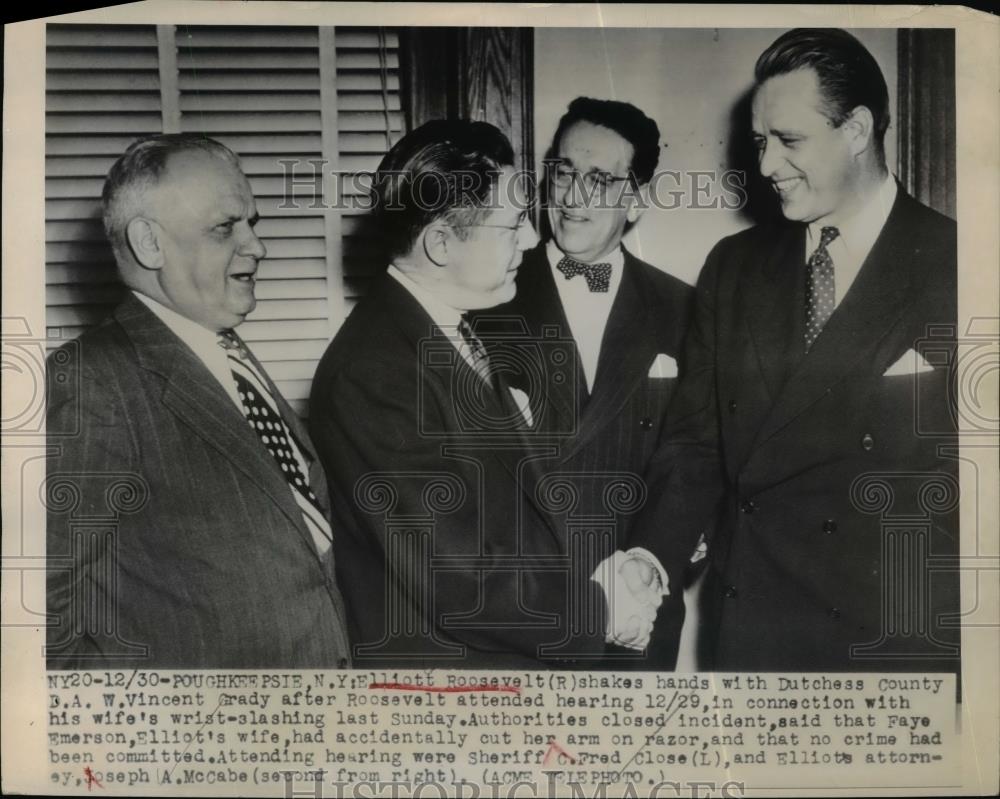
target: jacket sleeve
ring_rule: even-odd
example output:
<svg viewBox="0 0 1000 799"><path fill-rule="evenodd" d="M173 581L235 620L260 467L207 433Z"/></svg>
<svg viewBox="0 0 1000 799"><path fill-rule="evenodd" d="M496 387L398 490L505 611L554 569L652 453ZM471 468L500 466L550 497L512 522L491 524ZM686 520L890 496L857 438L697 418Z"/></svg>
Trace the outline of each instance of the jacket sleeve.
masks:
<svg viewBox="0 0 1000 799"><path fill-rule="evenodd" d="M646 479L650 499L636 523L630 544L648 549L658 558L670 577L671 586L683 586L685 570L701 536L710 540L716 511L724 491L725 479L720 448L716 373L717 305L720 272L725 261L723 240L709 254L696 286L694 313L684 343L679 384L669 406L657 449L647 470Z"/></svg>
<svg viewBox="0 0 1000 799"><path fill-rule="evenodd" d="M124 407L111 381L73 367L60 371L58 383L53 377L55 370L48 368L47 444L48 448L46 485L44 491L47 531L47 658L50 668L90 668L105 663L109 652L117 649L115 577L118 549L122 543L114 519L116 512L145 501L147 494L142 478L134 472L135 451L125 422Z"/></svg>
<svg viewBox="0 0 1000 799"><path fill-rule="evenodd" d="M575 647L599 653L603 648L605 610L601 590L587 578L571 583L551 557L558 552L550 534L532 510L520 506L520 490L511 474L478 452L470 439L455 432L447 395L424 392L419 402L419 369L388 362L349 363L334 374L320 374L314 384L310 408L310 431L330 481L339 574L360 643L379 641L386 637L394 601L446 639L482 651L539 657L540 647L557 643L566 633L572 602L583 602L592 617L574 635ZM535 619L535 625L504 622L519 615ZM476 621L463 626L458 618L474 611ZM436 560L433 572L427 567L431 556Z"/></svg>

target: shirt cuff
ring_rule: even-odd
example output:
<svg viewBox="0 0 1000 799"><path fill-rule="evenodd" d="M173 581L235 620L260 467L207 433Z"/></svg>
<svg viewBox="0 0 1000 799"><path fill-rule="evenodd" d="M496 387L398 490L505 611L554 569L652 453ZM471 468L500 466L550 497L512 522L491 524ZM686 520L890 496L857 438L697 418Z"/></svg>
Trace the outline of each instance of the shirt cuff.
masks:
<svg viewBox="0 0 1000 799"><path fill-rule="evenodd" d="M669 578L665 570L658 559L650 552L644 548L640 547L633 547L626 551L625 555L641 558L654 568L658 575L660 580L661 595L666 596L670 594L669 587Z"/></svg>

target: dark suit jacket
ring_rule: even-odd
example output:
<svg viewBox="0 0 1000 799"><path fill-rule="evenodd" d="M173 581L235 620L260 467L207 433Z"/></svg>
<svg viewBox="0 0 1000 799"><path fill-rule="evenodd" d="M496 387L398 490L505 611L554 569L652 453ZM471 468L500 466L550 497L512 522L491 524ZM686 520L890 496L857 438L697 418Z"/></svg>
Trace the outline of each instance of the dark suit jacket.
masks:
<svg viewBox="0 0 1000 799"><path fill-rule="evenodd" d="M529 668L543 664L565 666L602 649L605 613L599 589L589 579L600 553L571 551L564 531L555 528L538 499L524 490L524 445L514 425L493 435L488 421L508 414L499 392L476 393L486 387L411 294L388 274L354 310L325 352L313 383L309 424L329 477L338 534L336 543L341 583L348 601L357 665ZM585 616L581 629L570 632L572 614Z"/></svg>
<svg viewBox="0 0 1000 799"><path fill-rule="evenodd" d="M683 337L687 329L694 292L690 286L624 251L624 272L604 333L592 394L588 395L583 370L546 254L544 243L525 254L517 279L517 294L511 302L480 314L482 328L494 324L520 325L529 339L543 343L541 357L534 370L522 369L523 381L511 380L528 393L537 426L532 439L540 445L547 437L558 445L554 455L537 461L537 473L550 476L564 475L575 490L576 504L557 514L557 523L566 527L584 518L606 518L613 529L613 549L628 548L635 508L623 513L617 486L624 480L644 491L643 476L656 447L676 378L649 377L650 367L661 352L680 362ZM682 591L686 564L695 542L682 548L687 554L665 565L671 577L672 592L660 611L648 658L621 651L609 652L608 666L622 669L630 662L654 669L673 668L683 614ZM576 372L554 367L544 344L566 339ZM504 338L499 347L509 346L513 338Z"/></svg>
<svg viewBox="0 0 1000 799"><path fill-rule="evenodd" d="M944 616L957 610L957 460L942 449L955 444L948 385L948 360L953 357L956 313L956 235L954 222L913 201L901 188L889 218L857 278L807 356L804 349L805 226L797 224L759 226L722 240L710 254L698 282L696 311L686 350L687 371L672 405L657 468L658 513L677 529L698 529L718 513L717 533L711 543L712 579L707 591L715 667L721 670L953 670L957 665L957 631ZM918 375L885 375L886 370L913 348L936 368ZM670 550L655 522L642 530L650 549Z"/></svg>
<svg viewBox="0 0 1000 799"><path fill-rule="evenodd" d="M346 622L330 556L321 561L282 472L222 387L191 350L131 293L107 321L50 357L48 365L48 610L55 624L48 629L49 665L58 668L154 667L159 668L343 668L349 664ZM275 389L284 416L307 458L312 458L311 483L322 504L326 503L325 481L304 428Z"/></svg>

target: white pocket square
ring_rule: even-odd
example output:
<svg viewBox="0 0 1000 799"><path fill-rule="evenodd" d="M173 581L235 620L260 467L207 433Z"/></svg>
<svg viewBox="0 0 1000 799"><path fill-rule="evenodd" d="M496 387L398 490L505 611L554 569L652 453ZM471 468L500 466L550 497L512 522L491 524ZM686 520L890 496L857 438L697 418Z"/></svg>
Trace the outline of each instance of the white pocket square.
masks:
<svg viewBox="0 0 1000 799"><path fill-rule="evenodd" d="M533 417L530 406L530 402L527 394L523 391L514 387L509 387L510 393L514 401L525 420L528 427L533 427Z"/></svg>
<svg viewBox="0 0 1000 799"><path fill-rule="evenodd" d="M914 374L923 372L932 371L934 367L929 363L917 352L913 349L910 349L884 372L883 376L894 376Z"/></svg>
<svg viewBox="0 0 1000 799"><path fill-rule="evenodd" d="M648 377L653 378L672 378L677 377L678 372L676 359L664 353L659 353L650 368L648 373Z"/></svg>

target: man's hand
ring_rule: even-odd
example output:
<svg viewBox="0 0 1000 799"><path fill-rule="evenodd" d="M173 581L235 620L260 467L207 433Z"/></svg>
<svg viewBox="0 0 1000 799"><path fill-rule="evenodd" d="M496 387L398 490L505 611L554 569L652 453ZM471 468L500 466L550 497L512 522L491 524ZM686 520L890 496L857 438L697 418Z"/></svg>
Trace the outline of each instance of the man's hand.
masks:
<svg viewBox="0 0 1000 799"><path fill-rule="evenodd" d="M648 644L658 609L662 602L663 589L659 575L651 563L640 556L631 555L617 551L599 566L594 578L604 589L609 608L608 627L606 634L607 642L638 650L644 649Z"/></svg>

